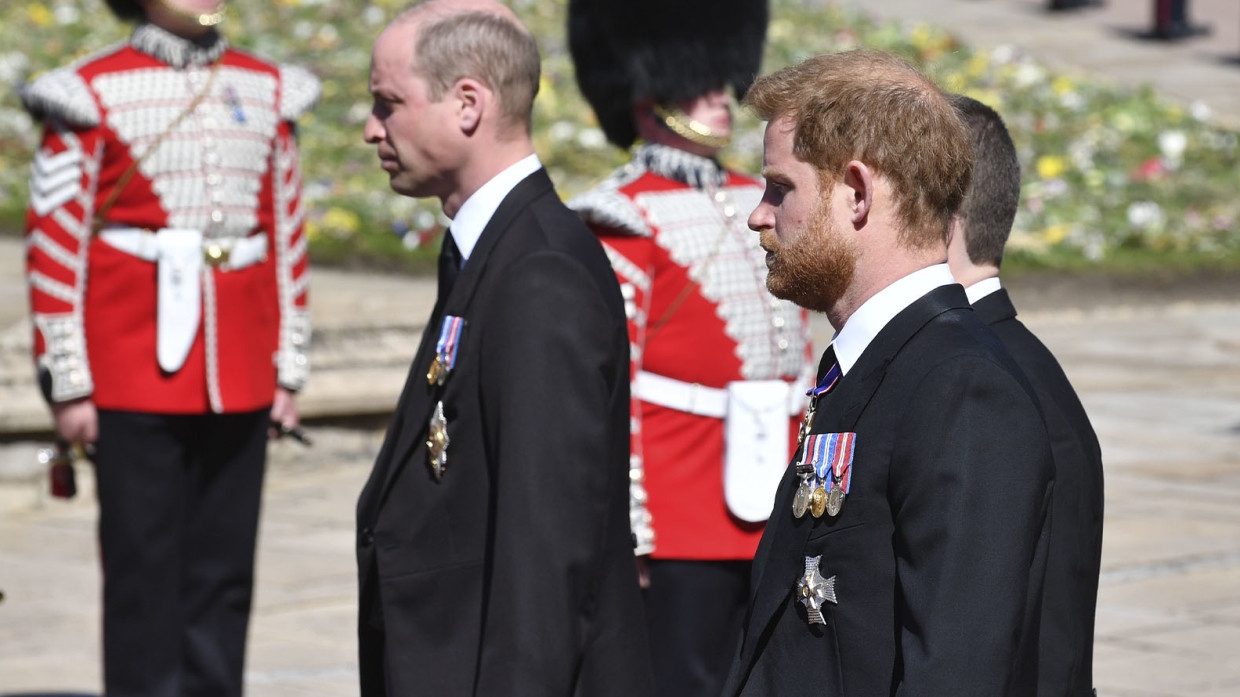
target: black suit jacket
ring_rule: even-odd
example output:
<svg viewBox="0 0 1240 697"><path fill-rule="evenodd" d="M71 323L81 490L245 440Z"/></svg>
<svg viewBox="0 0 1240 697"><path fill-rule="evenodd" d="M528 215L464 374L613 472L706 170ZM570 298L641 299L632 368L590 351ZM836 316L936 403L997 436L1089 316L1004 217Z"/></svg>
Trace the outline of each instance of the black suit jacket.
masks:
<svg viewBox="0 0 1240 697"><path fill-rule="evenodd" d="M822 399L811 432L856 432L851 490L838 517L794 518L790 505L799 479L791 466L785 476L755 559L752 599L744 633L724 694L793 696L1034 695L1036 648L1052 477L1049 443L1031 390L994 336L970 309L961 286L938 287L906 308L883 328L832 392ZM836 578L837 604L823 607L827 625L808 625L806 611L792 591L806 568L805 558L821 554L821 575Z"/></svg>
<svg viewBox="0 0 1240 697"><path fill-rule="evenodd" d="M598 241L558 198L544 170L519 182L497 209L447 297L437 302L375 466L357 504L361 674L363 696L644 695L650 691L650 667L628 519L628 338L619 286ZM444 314L466 318L456 366L444 387L430 387L426 378ZM432 474L424 441L436 401L443 400L450 440L447 468L440 482Z"/></svg>
<svg viewBox="0 0 1240 697"><path fill-rule="evenodd" d="M973 306L977 314L997 334L1030 381L1040 400L1051 442L1056 481L1052 504L1052 529L1043 600L1039 664L1039 695L1043 697L1089 697L1092 693L1092 649L1102 543L1103 509L1103 470L1099 443L1081 402L1053 354L1016 317L1016 311L1006 290L1001 289L978 300Z"/></svg>

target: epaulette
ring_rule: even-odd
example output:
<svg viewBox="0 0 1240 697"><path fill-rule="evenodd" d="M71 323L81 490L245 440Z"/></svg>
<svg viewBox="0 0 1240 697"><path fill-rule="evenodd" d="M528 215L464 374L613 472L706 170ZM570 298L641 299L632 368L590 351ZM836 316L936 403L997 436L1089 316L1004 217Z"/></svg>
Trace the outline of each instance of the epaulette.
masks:
<svg viewBox="0 0 1240 697"><path fill-rule="evenodd" d="M58 120L70 126L81 127L93 127L99 125L102 118L92 91L78 71L82 66L100 59L119 50L127 45L127 41L120 41L82 57L65 66L49 71L19 89L19 95L25 109L37 120Z"/></svg>
<svg viewBox="0 0 1240 697"><path fill-rule="evenodd" d="M281 89L280 106L280 118L287 121L295 121L313 108L320 98L322 91L321 83L317 77L304 68L294 65L280 64L279 69Z"/></svg>
<svg viewBox="0 0 1240 697"><path fill-rule="evenodd" d="M653 237L653 231L631 198L620 192L619 189L641 177L645 172L644 168L631 162L614 172L596 187L569 200L566 205L578 213L586 223L628 232L636 236Z"/></svg>
<svg viewBox="0 0 1240 697"><path fill-rule="evenodd" d="M24 107L37 121L56 120L75 127L95 127L101 122L101 115L91 90L78 72L75 64L49 71L21 88L20 95Z"/></svg>

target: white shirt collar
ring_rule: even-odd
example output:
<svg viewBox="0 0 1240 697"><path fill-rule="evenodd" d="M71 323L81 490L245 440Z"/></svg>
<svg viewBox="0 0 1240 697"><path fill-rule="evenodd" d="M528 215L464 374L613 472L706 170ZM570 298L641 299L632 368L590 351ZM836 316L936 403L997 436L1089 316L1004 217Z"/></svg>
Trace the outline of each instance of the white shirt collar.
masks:
<svg viewBox="0 0 1240 697"><path fill-rule="evenodd" d="M965 290L969 303L973 304L985 297L1001 289L1000 279L996 276L981 280L967 287Z"/></svg>
<svg viewBox="0 0 1240 697"><path fill-rule="evenodd" d="M895 316L924 295L939 287L955 283L948 266L945 262L921 269L894 282L863 303L849 318L832 341L842 373L846 374L877 335Z"/></svg>
<svg viewBox="0 0 1240 697"><path fill-rule="evenodd" d="M510 166L495 176L471 195L461 206L451 224L450 231L460 251L463 265L469 258L483 231L498 207L516 185L543 166L535 153L531 154Z"/></svg>

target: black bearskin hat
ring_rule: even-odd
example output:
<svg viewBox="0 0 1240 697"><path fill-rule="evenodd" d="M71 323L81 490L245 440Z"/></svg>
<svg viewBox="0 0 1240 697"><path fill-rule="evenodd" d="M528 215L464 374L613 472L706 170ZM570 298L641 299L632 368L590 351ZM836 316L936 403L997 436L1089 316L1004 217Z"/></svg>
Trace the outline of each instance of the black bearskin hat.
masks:
<svg viewBox="0 0 1240 697"><path fill-rule="evenodd" d="M135 0L106 0L108 5L116 17L123 21L135 21L142 20L145 16L145 12L142 6Z"/></svg>
<svg viewBox="0 0 1240 697"><path fill-rule="evenodd" d="M769 15L767 0L569 0L568 37L579 89L593 108L604 133L614 145L627 149L638 138L632 110L635 104L646 97L667 105L697 97L715 89L731 86L739 99L758 76Z"/></svg>

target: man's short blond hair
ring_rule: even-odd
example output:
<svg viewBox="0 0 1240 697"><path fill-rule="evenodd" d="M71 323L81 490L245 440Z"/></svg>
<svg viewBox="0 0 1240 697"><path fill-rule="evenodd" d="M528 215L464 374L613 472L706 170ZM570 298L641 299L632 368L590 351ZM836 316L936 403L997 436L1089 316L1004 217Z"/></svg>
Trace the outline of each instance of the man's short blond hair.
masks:
<svg viewBox="0 0 1240 697"><path fill-rule="evenodd" d="M953 213L959 208L970 183L973 158L969 137L955 110L933 82L903 60L887 53L869 49L817 56L758 79L743 102L766 121L786 116L794 126L793 154L816 168L825 184L841 181L848 161L861 161L883 176L891 185L901 229L900 243L918 249L945 242Z"/></svg>
<svg viewBox="0 0 1240 697"><path fill-rule="evenodd" d="M396 21L420 21L413 52L413 69L427 81L430 100L437 101L462 78L472 78L481 81L497 95L502 116L510 126L523 126L528 133L532 116L533 102L539 88L540 76L540 55L536 40L530 32L515 19L500 13L481 10L441 11L438 3L428 1L408 8Z"/></svg>

